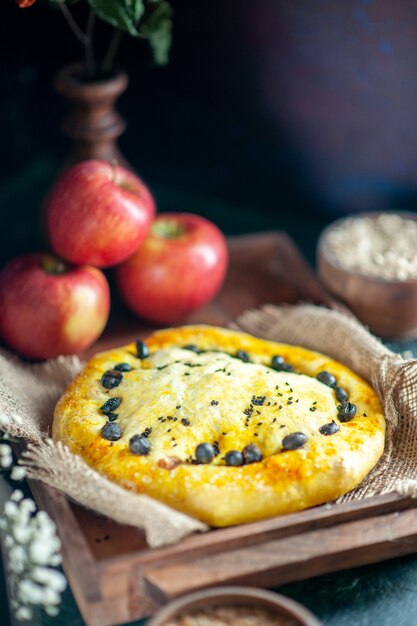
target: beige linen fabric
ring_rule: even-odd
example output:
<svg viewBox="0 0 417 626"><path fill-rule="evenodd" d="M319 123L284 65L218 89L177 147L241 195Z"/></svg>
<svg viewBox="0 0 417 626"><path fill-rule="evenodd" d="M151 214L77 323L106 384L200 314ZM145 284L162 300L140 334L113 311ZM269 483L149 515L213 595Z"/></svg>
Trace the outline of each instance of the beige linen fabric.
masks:
<svg viewBox="0 0 417 626"><path fill-rule="evenodd" d="M61 444L54 444L50 438L52 417L55 404L69 382L82 367L82 363L75 357L63 357L37 365L26 364L4 351L0 351L0 412L9 418L9 431L11 435L25 438L29 445L27 451L22 454L21 462L27 469L29 477L35 478L63 491L66 495L79 503L119 522L135 526L145 531L149 545L155 547L172 543L193 532L209 530L206 525L146 496L132 493L111 482L86 465L82 459L72 453ZM243 313L234 326L257 336L277 341L296 344L322 352L344 363L372 384L381 398L388 426L385 454L375 469L361 485L340 500L347 501L381 493L395 491L414 496L417 492L417 360L405 360L388 350L357 321L338 312L311 305L277 307L271 306Z"/></svg>

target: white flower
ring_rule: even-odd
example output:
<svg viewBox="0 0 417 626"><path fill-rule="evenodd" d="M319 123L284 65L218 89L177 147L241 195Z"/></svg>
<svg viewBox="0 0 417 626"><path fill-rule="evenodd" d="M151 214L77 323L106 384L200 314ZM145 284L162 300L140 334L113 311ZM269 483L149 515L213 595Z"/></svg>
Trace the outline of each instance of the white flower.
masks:
<svg viewBox="0 0 417 626"><path fill-rule="evenodd" d="M40 583L44 584L48 584L50 577L50 569L46 567L39 566L35 566L32 571L32 579L37 582Z"/></svg>
<svg viewBox="0 0 417 626"><path fill-rule="evenodd" d="M12 530L13 535L16 541L20 543L25 544L29 542L31 540L32 536L32 529L26 525L27 526L22 526L18 525L20 526L15 526Z"/></svg>
<svg viewBox="0 0 417 626"><path fill-rule="evenodd" d="M3 444L5 443L1 444L0 445L0 466L5 469L6 469L10 468L13 462L13 457L11 448L9 444Z"/></svg>
<svg viewBox="0 0 417 626"><path fill-rule="evenodd" d="M45 512L36 512L36 505L32 499L24 497L21 490L15 490L5 505L0 531L3 539L5 561L9 572L9 583L11 591L11 605L14 609L17 619L32 620L32 606L41 606L51 616L57 616L61 595L66 587L66 580L64 574L52 568L60 563L61 559L59 552L61 543L56 534L56 527L54 523Z"/></svg>
<svg viewBox="0 0 417 626"><path fill-rule="evenodd" d="M41 529L47 531L50 535L55 534L56 530L56 526L54 522L48 515L45 511L39 511L36 517L37 524Z"/></svg>
<svg viewBox="0 0 417 626"><path fill-rule="evenodd" d="M45 612L50 616L56 617L59 613L59 608L56 606L48 606L46 607L45 608Z"/></svg>
<svg viewBox="0 0 417 626"><path fill-rule="evenodd" d="M30 620L32 617L32 610L28 607L26 606L22 606L16 609L16 616L18 620Z"/></svg>
<svg viewBox="0 0 417 626"><path fill-rule="evenodd" d="M9 558L12 564L13 563L18 563L23 565L26 560L26 553L22 546L18 544L15 544L10 550L9 554Z"/></svg>
<svg viewBox="0 0 417 626"><path fill-rule="evenodd" d="M26 469L22 467L17 466L13 467L11 472L10 477L13 481L20 481L24 479L26 475Z"/></svg>
<svg viewBox="0 0 417 626"><path fill-rule="evenodd" d="M18 489L17 489L13 491L10 497L10 500L14 502L20 502L24 497L24 495L22 491Z"/></svg>
<svg viewBox="0 0 417 626"><path fill-rule="evenodd" d="M48 564L50 558L53 551L48 543L43 542L39 541L34 541L29 548L29 554L31 561L37 564L44 565Z"/></svg>
<svg viewBox="0 0 417 626"><path fill-rule="evenodd" d="M25 604L34 604L36 605L45 603L45 588L35 583L29 579L22 579L18 585L18 595L21 601Z"/></svg>
<svg viewBox="0 0 417 626"><path fill-rule="evenodd" d="M58 593L62 593L66 589L67 585L66 577L60 572L56 570L51 570L51 577L49 583L51 588Z"/></svg>
<svg viewBox="0 0 417 626"><path fill-rule="evenodd" d="M10 468L12 465L13 461L13 457L12 456L8 457L2 456L0 458L0 467L2 467L4 469L10 469Z"/></svg>
<svg viewBox="0 0 417 626"><path fill-rule="evenodd" d="M61 556L59 553L55 553L50 559L50 563L49 561L50 566L55 567L61 564L62 560Z"/></svg>
<svg viewBox="0 0 417 626"><path fill-rule="evenodd" d="M16 503L10 500L8 500L5 505L4 512L7 517L11 520L12 520L16 519L19 515L19 509Z"/></svg>
<svg viewBox="0 0 417 626"><path fill-rule="evenodd" d="M16 561L10 561L9 566L10 571L14 573L15 574L21 574L24 572L25 568L25 563Z"/></svg>
<svg viewBox="0 0 417 626"><path fill-rule="evenodd" d="M64 591L66 587L66 579L64 575L60 572L50 568L42 567L34 567L32 574L32 579L40 583L47 585L55 591L60 592Z"/></svg>
<svg viewBox="0 0 417 626"><path fill-rule="evenodd" d="M33 500L28 498L24 498L20 503L20 508L21 512L25 515L29 513L32 513L36 511L36 506Z"/></svg>
<svg viewBox="0 0 417 626"><path fill-rule="evenodd" d="M0 444L0 456L9 456L11 453L11 448L9 444Z"/></svg>
<svg viewBox="0 0 417 626"><path fill-rule="evenodd" d="M60 594L58 593L50 587L44 587L43 604L48 605L59 605L60 601Z"/></svg>
<svg viewBox="0 0 417 626"><path fill-rule="evenodd" d="M36 538L38 542L46 545L52 554L60 550L61 544L59 538L55 535L51 534L51 532L45 532L45 529L36 529Z"/></svg>

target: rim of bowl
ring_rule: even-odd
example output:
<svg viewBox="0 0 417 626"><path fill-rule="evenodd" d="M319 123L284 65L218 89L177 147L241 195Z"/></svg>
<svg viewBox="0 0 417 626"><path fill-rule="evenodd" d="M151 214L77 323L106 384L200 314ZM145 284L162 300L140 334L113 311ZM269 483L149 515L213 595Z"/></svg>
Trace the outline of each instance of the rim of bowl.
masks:
<svg viewBox="0 0 417 626"><path fill-rule="evenodd" d="M333 229L337 228L347 221L353 219L370 218L375 219L382 215L394 215L410 219L417 222L417 212L405 211L373 211L371 212L365 212L349 214L332 222L325 227L318 238L317 247L317 254L322 253L329 264L339 271L347 275L354 277L359 277L363 280L384 285L414 285L417 281L417 277L404 280L398 279L386 279L375 276L370 276L359 271L355 271L344 268L338 261L332 252L328 248L326 239L328 235Z"/></svg>
<svg viewBox="0 0 417 626"><path fill-rule="evenodd" d="M322 626L321 622L306 608L294 600L275 592L244 586L226 586L202 590L182 596L170 602L156 613L148 622L148 626L163 626L167 621L173 619L187 610L194 611L209 606L229 606L236 602L238 606L255 606L268 608L284 618L291 618L298 621L297 626Z"/></svg>

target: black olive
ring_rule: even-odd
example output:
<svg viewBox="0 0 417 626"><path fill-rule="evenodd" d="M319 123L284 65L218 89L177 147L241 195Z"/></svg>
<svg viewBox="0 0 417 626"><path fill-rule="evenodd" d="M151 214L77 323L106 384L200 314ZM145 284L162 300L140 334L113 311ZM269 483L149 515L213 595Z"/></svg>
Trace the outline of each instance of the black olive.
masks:
<svg viewBox="0 0 417 626"><path fill-rule="evenodd" d="M357 409L356 405L349 402L345 402L337 406L338 414L338 418L340 422L348 422L352 420L356 415Z"/></svg>
<svg viewBox="0 0 417 626"><path fill-rule="evenodd" d="M195 454L196 459L197 463L202 464L206 464L210 463L213 459L215 455L215 451L212 445L207 443L201 443L196 447Z"/></svg>
<svg viewBox="0 0 417 626"><path fill-rule="evenodd" d="M118 414L110 411L106 413L106 417L107 417L109 422L113 422L114 421L118 418Z"/></svg>
<svg viewBox="0 0 417 626"><path fill-rule="evenodd" d="M323 435L327 436L332 435L336 433L340 430L340 428L334 420L331 422L323 425L319 428L319 432Z"/></svg>
<svg viewBox="0 0 417 626"><path fill-rule="evenodd" d="M244 459L242 453L236 450L231 450L226 453L225 457L225 461L227 466L242 466L244 463Z"/></svg>
<svg viewBox="0 0 417 626"><path fill-rule="evenodd" d="M120 426L114 422L107 422L101 430L102 437L110 441L116 441L120 439L122 435L122 431Z"/></svg>
<svg viewBox="0 0 417 626"><path fill-rule="evenodd" d="M105 372L102 376L101 380L101 384L107 389L111 389L118 386L121 382L123 378L122 373L121 373L113 369Z"/></svg>
<svg viewBox="0 0 417 626"><path fill-rule="evenodd" d="M149 350L145 342L141 340L137 340L139 341L136 341L136 345L137 357L140 359L144 359L148 357L149 355Z"/></svg>
<svg viewBox="0 0 417 626"><path fill-rule="evenodd" d="M150 443L147 437L143 435L133 435L129 441L129 449L133 454L140 455L146 455L150 453L151 447Z"/></svg>
<svg viewBox="0 0 417 626"><path fill-rule="evenodd" d="M115 411L117 409L118 409L122 401L122 398L118 397L113 397L111 398L110 398L101 406L99 410L104 414Z"/></svg>
<svg viewBox="0 0 417 626"><path fill-rule="evenodd" d="M333 375L326 371L322 371L317 374L316 378L321 382L326 385L330 387L335 387L336 383L336 379Z"/></svg>
<svg viewBox="0 0 417 626"><path fill-rule="evenodd" d="M249 362L250 360L249 354L246 352L242 350L238 350L236 353L236 358L237 358L244 362Z"/></svg>
<svg viewBox="0 0 417 626"><path fill-rule="evenodd" d="M278 371L291 372L293 369L291 365L287 363L285 363L284 358L281 356L277 355L272 357L271 363L271 367L276 370Z"/></svg>
<svg viewBox="0 0 417 626"><path fill-rule="evenodd" d="M121 372L128 372L132 370L133 369L131 365L125 362L117 364L114 368L115 370Z"/></svg>
<svg viewBox="0 0 417 626"><path fill-rule="evenodd" d="M188 344L184 346L183 345L183 349L191 351L196 353L197 354L201 353L200 352L200 351L196 345L194 344Z"/></svg>
<svg viewBox="0 0 417 626"><path fill-rule="evenodd" d="M335 390L336 397L338 401L342 403L347 401L348 399L348 393L343 388L336 386L334 390Z"/></svg>
<svg viewBox="0 0 417 626"><path fill-rule="evenodd" d="M283 450L295 450L301 447L308 441L308 437L303 433L299 432L288 434L282 441Z"/></svg>
<svg viewBox="0 0 417 626"><path fill-rule="evenodd" d="M249 444L244 447L242 452L243 458L245 463L248 464L261 461L263 457L260 448L254 444Z"/></svg>
<svg viewBox="0 0 417 626"><path fill-rule="evenodd" d="M285 362L283 357L279 355L276 355L272 357L271 362L271 367L279 370L284 363Z"/></svg>

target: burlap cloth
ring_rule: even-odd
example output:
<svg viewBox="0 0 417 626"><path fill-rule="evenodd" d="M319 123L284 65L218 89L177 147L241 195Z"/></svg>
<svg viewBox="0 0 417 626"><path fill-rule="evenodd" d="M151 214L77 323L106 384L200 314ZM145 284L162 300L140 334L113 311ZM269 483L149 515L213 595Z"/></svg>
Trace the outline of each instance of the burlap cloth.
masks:
<svg viewBox="0 0 417 626"><path fill-rule="evenodd" d="M54 406L67 384L82 367L82 363L75 357L64 357L38 365L25 364L8 353L0 351L0 412L10 419L10 435L25 438L29 445L27 451L22 454L20 462L26 467L28 475L61 490L71 499L119 522L135 526L145 531L149 545L155 547L174 542L193 532L209 530L207 526L148 497L130 492L109 481L86 465L82 460L60 444L54 444L49 437ZM394 491L413 496L417 494L417 360L406 360L386 348L357 321L338 312L310 305L278 307L267 306L260 310L248 311L241 315L234 326L261 337L299 345L322 352L345 364L371 383L378 393L383 404L388 427L385 453L378 465L358 488L343 497L342 501L359 499L376 494Z"/></svg>

